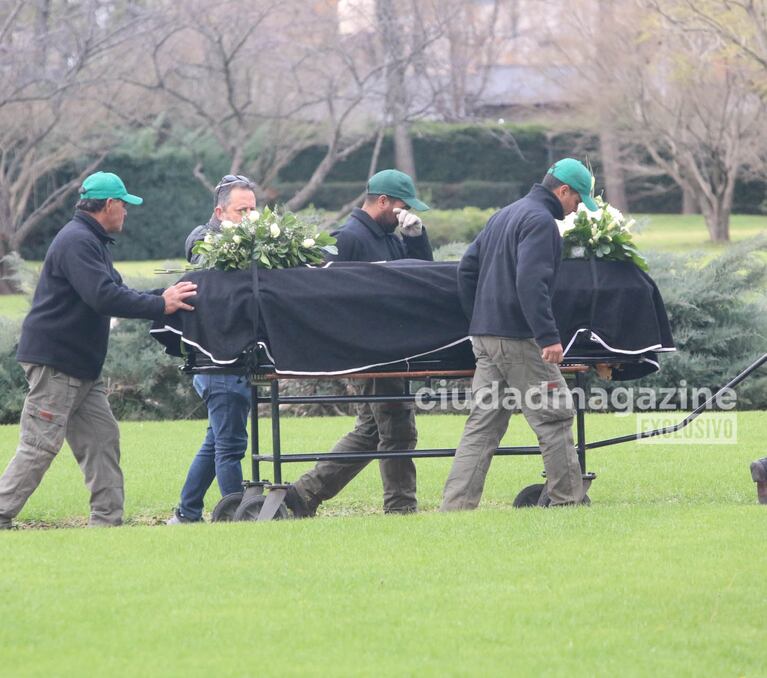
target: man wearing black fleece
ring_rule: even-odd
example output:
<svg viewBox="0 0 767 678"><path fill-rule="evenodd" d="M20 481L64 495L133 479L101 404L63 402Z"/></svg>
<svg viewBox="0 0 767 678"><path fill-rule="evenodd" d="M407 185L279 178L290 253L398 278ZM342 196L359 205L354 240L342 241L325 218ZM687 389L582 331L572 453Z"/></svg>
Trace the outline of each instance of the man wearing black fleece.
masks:
<svg viewBox="0 0 767 678"><path fill-rule="evenodd" d="M433 255L428 236L420 218L408 210L426 211L430 207L417 198L415 184L407 174L392 168L377 173L369 179L366 189L367 194L362 208L355 208L341 229L333 233L337 240L338 255L333 259L337 261L391 261L405 259L433 260ZM360 404L354 429L337 442L331 452L390 451L415 448L418 439L413 406L409 403L389 402ZM286 504L297 517L313 516L321 503L334 497L366 467L370 460L356 461L321 460L288 489ZM416 487L416 466L411 458L382 458L379 463L384 492L383 504L384 512L398 514L415 512L417 508ZM406 388L402 379L372 379L364 381L363 394L384 396L401 395Z"/></svg>
<svg viewBox="0 0 767 678"><path fill-rule="evenodd" d="M537 436L547 475L547 490L552 505L575 504L583 499L582 477L571 431L574 414L566 385L557 364L563 360L563 349L552 311L551 298L561 258L561 238L555 221L576 210L581 200L590 211L598 208L593 199L593 176L581 162L570 158L555 162L542 181L524 197L496 213L465 252L458 269L458 284L462 307L470 319L470 333L477 364L472 387L472 407L445 486L441 511L471 509L478 506L492 457L508 427L512 404L519 407Z"/></svg>
<svg viewBox="0 0 767 678"><path fill-rule="evenodd" d="M89 526L114 526L122 523L124 495L119 446L119 429L111 411L100 375L106 355L111 317L156 319L179 310L194 310L184 300L195 294L196 285L183 281L159 293L141 293L126 287L113 265L109 246L114 240L112 236L122 230L127 204L140 205L143 199L128 193L122 180L112 173L98 172L85 179L73 219L60 230L48 249L30 311L23 324L17 355L30 386L20 420L20 440L16 453L0 480L0 529L11 527L11 520L17 515L40 482L66 438L80 466L91 495Z"/></svg>

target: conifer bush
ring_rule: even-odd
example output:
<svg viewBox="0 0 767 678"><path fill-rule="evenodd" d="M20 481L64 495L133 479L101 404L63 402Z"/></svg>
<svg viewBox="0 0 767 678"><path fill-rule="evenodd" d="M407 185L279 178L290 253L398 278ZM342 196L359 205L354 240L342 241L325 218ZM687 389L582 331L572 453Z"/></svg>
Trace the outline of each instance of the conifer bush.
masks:
<svg viewBox="0 0 767 678"><path fill-rule="evenodd" d="M767 238L757 238L731 247L713 258L707 253L678 254L647 252L650 273L662 293L678 352L661 356L661 371L636 382L604 382L591 375L588 382L610 389L619 385L624 386L678 389L684 383L689 388L715 388L722 385L767 351ZM179 371L180 359L165 355L148 331L148 322L139 320L121 320L111 332L110 347L103 374L115 415L121 419L177 419L205 417L205 408L192 388L190 376ZM0 424L18 423L26 391L25 375L14 358L22 321L0 317ZM737 387L738 409L767 409L767 369L763 368ZM324 392L348 393L344 380L290 380L285 387L285 393L298 394L316 393L321 386ZM291 415L351 413L351 407L291 407ZM435 250L435 260L458 260L465 248L465 244L454 242ZM139 289L153 287L157 281L132 280L127 283ZM28 271L23 271L24 288L32 287Z"/></svg>

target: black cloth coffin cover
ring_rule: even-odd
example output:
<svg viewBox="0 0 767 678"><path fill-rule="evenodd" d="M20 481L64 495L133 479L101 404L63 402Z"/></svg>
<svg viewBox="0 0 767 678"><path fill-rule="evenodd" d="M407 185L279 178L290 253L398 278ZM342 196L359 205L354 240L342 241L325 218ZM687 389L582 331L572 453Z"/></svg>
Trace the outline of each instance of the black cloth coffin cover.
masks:
<svg viewBox="0 0 767 678"><path fill-rule="evenodd" d="M399 261L378 263L347 262L330 264L324 267L223 272L212 270L190 272L182 278L198 283L193 312L180 311L155 324L150 331L171 355L180 356L191 348L206 355L213 365L232 365L245 351L259 345L265 349L278 374L336 375L390 366L427 355L457 355L465 368L474 366L467 337L468 323L458 301L456 262ZM657 352L674 350L669 324L660 293L651 278L632 264L589 260L567 260L562 263L552 304L567 358L598 357L623 365L614 371L615 379L635 379L658 369Z"/></svg>

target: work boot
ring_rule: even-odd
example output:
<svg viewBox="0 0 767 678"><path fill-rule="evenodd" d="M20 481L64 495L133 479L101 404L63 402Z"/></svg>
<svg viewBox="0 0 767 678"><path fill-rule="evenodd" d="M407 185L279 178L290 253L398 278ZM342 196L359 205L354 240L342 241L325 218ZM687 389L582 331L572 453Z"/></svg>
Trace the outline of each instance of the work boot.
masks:
<svg viewBox="0 0 767 678"><path fill-rule="evenodd" d="M767 504L767 457L766 457L751 463L750 467L752 478L757 485L757 493L759 504Z"/></svg>
<svg viewBox="0 0 767 678"><path fill-rule="evenodd" d="M417 506L410 506L412 507L394 508L384 508L384 514L389 515L407 515L414 514L418 512Z"/></svg>
<svg viewBox="0 0 767 678"><path fill-rule="evenodd" d="M286 489L285 503L288 508L296 518L303 518L314 517L316 514L316 508L312 509L306 501L300 494L292 484Z"/></svg>

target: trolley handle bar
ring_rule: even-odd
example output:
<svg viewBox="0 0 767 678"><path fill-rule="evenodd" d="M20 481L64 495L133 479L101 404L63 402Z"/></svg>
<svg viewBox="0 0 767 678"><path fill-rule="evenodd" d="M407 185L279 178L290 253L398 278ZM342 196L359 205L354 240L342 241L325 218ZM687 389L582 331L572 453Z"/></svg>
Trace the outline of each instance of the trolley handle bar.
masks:
<svg viewBox="0 0 767 678"><path fill-rule="evenodd" d="M767 352L756 361L731 380L724 386L719 388L707 401L698 407L680 422L674 425L662 428L604 440L586 444L586 449L594 449L605 446L644 439L673 433L686 427L713 403L725 390L732 389L743 381L767 361Z"/></svg>

